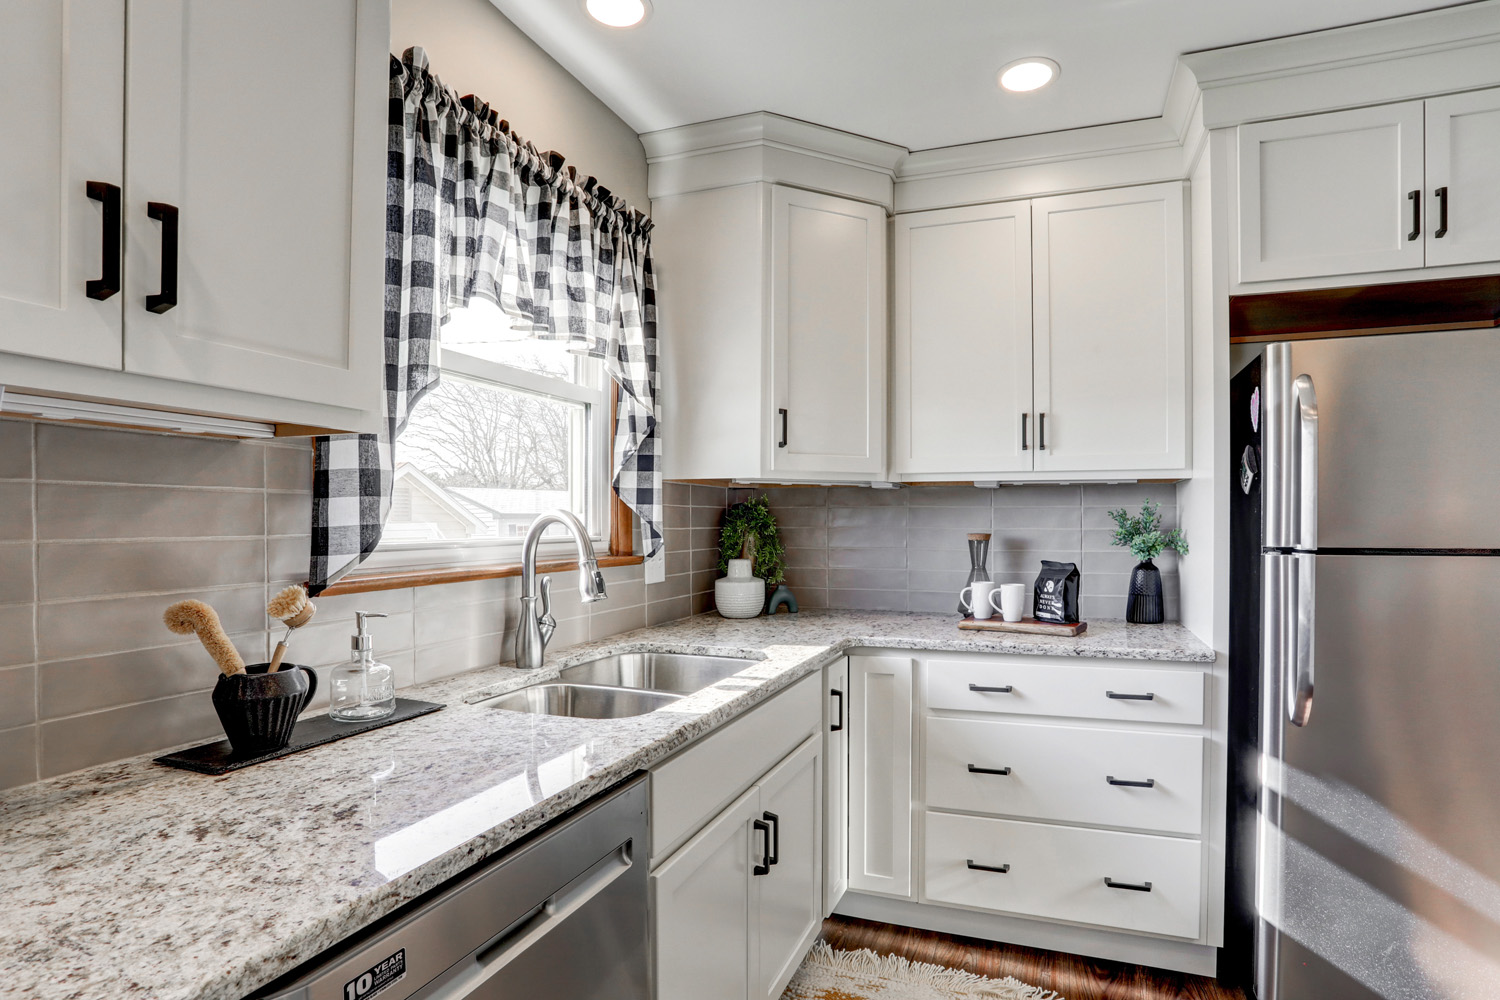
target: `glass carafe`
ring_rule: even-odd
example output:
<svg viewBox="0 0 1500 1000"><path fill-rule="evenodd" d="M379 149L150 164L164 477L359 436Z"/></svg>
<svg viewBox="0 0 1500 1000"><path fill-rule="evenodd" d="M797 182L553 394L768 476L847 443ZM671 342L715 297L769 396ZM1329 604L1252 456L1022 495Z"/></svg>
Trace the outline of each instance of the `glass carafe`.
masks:
<svg viewBox="0 0 1500 1000"><path fill-rule="evenodd" d="M991 534L987 533L973 533L968 536L968 544L971 561L971 569L965 585L971 585L977 582L992 582L987 565ZM968 616L973 612L969 601L960 596L958 610L961 615Z"/></svg>

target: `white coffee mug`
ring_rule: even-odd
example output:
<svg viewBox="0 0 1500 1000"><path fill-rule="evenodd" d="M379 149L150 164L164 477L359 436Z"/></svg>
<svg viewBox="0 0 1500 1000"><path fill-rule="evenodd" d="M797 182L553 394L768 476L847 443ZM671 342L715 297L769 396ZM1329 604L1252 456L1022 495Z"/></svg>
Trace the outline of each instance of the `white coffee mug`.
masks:
<svg viewBox="0 0 1500 1000"><path fill-rule="evenodd" d="M998 590L1000 597L999 609L1005 622L1019 622L1023 618L1025 603L1026 584L1020 583L1007 583L999 586Z"/></svg>
<svg viewBox="0 0 1500 1000"><path fill-rule="evenodd" d="M980 581L965 587L961 592L960 599L970 605L973 619L988 620L994 612L1002 610L997 602L998 585L988 581Z"/></svg>

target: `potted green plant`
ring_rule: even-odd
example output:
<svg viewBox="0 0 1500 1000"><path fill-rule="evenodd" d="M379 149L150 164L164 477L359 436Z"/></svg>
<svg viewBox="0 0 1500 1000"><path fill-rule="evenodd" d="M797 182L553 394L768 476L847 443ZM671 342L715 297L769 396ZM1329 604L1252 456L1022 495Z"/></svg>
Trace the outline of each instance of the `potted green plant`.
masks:
<svg viewBox="0 0 1500 1000"><path fill-rule="evenodd" d="M1117 526L1111 541L1114 545L1127 547L1139 561L1132 571L1126 608L1126 620L1132 623L1156 624L1164 621L1164 606L1160 573L1153 560L1168 548L1185 556L1188 552L1188 544L1180 529L1162 530L1159 506L1154 500L1148 500L1143 503L1140 515L1132 516L1123 508L1108 511Z"/></svg>
<svg viewBox="0 0 1500 1000"><path fill-rule="evenodd" d="M778 588L771 604L773 611L784 599L793 613L797 610L795 601L785 587L785 551L775 519L765 498L757 496L727 508L721 530L719 570L728 574L715 583L715 606L722 616L730 618L756 617L766 606L766 586Z"/></svg>

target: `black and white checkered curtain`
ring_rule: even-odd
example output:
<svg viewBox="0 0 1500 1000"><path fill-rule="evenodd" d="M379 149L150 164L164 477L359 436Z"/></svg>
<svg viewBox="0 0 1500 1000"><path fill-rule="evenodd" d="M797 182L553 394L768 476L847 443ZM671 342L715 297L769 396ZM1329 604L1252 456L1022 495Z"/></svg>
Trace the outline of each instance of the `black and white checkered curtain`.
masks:
<svg viewBox="0 0 1500 1000"><path fill-rule="evenodd" d="M499 305L518 329L540 339L565 341L574 352L601 359L619 391L613 477L615 492L640 517L646 554L653 557L662 546L662 488L658 449L655 291L650 252L651 221L591 178L581 178L556 154L545 154L518 139L486 105L455 95L429 70L424 50L414 48L392 61L387 198L385 320L385 425L381 434L316 438L310 590L317 594L374 551L391 504L394 444L417 401L439 381L439 328L449 312L477 296Z"/></svg>

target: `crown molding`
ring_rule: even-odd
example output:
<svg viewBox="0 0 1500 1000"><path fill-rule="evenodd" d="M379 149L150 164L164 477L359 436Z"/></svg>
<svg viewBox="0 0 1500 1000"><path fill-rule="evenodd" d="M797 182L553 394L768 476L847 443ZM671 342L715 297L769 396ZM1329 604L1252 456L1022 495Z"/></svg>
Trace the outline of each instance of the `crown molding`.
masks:
<svg viewBox="0 0 1500 1000"><path fill-rule="evenodd" d="M649 164L677 158L706 155L753 145L766 145L878 171L894 178L897 166L908 153L906 147L766 112L757 112L645 133L640 136Z"/></svg>

